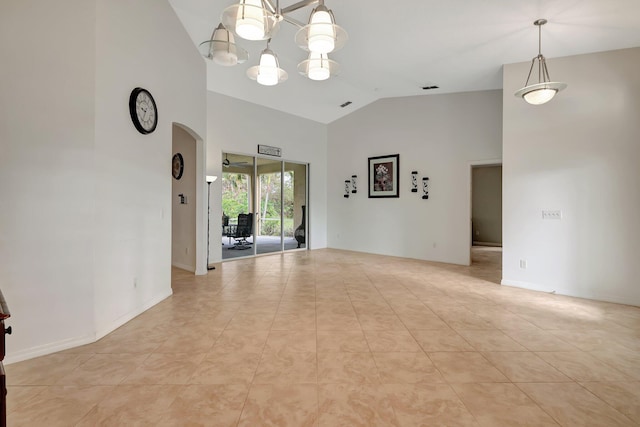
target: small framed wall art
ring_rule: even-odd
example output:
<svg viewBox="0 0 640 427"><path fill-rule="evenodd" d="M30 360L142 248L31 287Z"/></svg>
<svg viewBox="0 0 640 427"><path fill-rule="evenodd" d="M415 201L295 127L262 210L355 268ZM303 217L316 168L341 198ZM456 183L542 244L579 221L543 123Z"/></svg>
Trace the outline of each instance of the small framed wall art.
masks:
<svg viewBox="0 0 640 427"><path fill-rule="evenodd" d="M399 198L399 154L371 157L368 160L368 182L369 186L368 193L369 198Z"/></svg>

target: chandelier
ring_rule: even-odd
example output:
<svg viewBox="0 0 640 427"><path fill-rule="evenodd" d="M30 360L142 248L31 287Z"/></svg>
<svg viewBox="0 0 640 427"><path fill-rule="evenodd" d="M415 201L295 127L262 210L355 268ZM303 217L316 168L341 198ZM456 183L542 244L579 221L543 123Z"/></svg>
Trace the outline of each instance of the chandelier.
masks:
<svg viewBox="0 0 640 427"><path fill-rule="evenodd" d="M247 76L262 85L273 86L288 79L288 73L280 68L277 56L269 47L269 42L277 33L281 22L285 21L299 27L294 39L297 45L308 52L308 57L297 65L298 71L309 79L319 81L328 79L339 71L339 64L329 58L329 54L342 48L348 39L347 32L336 24L334 14L324 4L324 0L304 0L281 9L277 0L275 4L270 0L242 0L238 3L228 7L222 12L221 22L215 29L210 39L200 44L199 48L204 57L222 66L233 66L248 61L248 52L236 44L235 36L252 41L267 41L267 46L261 53L258 64L247 69ZM308 24L302 23L286 15L292 12L311 5L316 5L310 15Z"/></svg>
<svg viewBox="0 0 640 427"><path fill-rule="evenodd" d="M541 27L547 23L547 19L538 19L533 24L538 27L539 33L539 52L537 56L533 58L525 86L514 93L515 97L522 97L528 103L534 105L540 105L549 101L560 91L567 87L567 83L555 82L550 81L549 73L547 67L545 58L541 53ZM538 83L529 85L529 81L537 60L538 64Z"/></svg>

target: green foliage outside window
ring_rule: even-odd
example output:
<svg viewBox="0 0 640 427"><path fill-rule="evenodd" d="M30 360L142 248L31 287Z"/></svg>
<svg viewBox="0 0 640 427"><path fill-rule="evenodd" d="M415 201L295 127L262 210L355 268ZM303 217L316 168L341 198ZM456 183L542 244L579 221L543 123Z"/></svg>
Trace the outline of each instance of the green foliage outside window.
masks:
<svg viewBox="0 0 640 427"><path fill-rule="evenodd" d="M228 216L231 220L236 219L239 214L244 213L249 213L249 178L247 174L233 173L223 173L222 180L222 206L223 214Z"/></svg>
<svg viewBox="0 0 640 427"><path fill-rule="evenodd" d="M282 199L281 198L281 186L280 173L267 173L260 175L261 195L260 205L261 211L261 234L271 236L280 236L280 215ZM289 236L293 235L294 183L294 171L286 171L284 175L284 233Z"/></svg>
<svg viewBox="0 0 640 427"><path fill-rule="evenodd" d="M281 184L280 173L264 173L259 178L261 192L260 209L260 225L261 235L272 236L280 236ZM223 214L228 216L232 224L240 213L249 213L249 185L250 181L248 174L234 173L223 173L222 180L222 204ZM293 236L295 227L293 222L294 212L294 171L286 171L284 175L284 236Z"/></svg>

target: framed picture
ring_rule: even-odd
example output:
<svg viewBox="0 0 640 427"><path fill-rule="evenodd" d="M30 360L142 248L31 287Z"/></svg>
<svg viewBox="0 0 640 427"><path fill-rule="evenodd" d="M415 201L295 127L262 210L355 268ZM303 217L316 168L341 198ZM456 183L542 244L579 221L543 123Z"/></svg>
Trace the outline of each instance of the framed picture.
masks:
<svg viewBox="0 0 640 427"><path fill-rule="evenodd" d="M399 198L399 154L373 157L368 158L368 181L369 187L368 198Z"/></svg>

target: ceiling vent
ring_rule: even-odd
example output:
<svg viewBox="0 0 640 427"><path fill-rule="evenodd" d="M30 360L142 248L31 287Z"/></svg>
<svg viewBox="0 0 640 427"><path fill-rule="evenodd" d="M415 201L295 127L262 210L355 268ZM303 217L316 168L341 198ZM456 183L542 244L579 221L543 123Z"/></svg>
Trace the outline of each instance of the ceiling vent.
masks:
<svg viewBox="0 0 640 427"><path fill-rule="evenodd" d="M429 90L438 89L439 87L440 86L432 85L430 86L425 86L421 88L424 90Z"/></svg>
<svg viewBox="0 0 640 427"><path fill-rule="evenodd" d="M352 104L352 102L350 101L348 101L340 105L341 108L344 108Z"/></svg>

